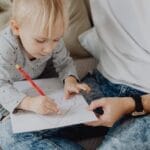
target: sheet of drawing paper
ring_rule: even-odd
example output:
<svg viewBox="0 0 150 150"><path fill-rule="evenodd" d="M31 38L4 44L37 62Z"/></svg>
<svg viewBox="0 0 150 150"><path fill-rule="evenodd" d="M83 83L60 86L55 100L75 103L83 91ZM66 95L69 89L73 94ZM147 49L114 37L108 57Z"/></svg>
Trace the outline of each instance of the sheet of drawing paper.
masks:
<svg viewBox="0 0 150 150"><path fill-rule="evenodd" d="M57 128L67 126L83 123L97 120L97 119L94 113L88 110L88 105L85 100L81 95L77 95L68 100L66 100L62 97L64 96L63 89L63 85L55 78L51 79L45 79L35 80L36 83L45 91L47 95L53 99L58 105L60 109L60 113L59 114L47 115L41 115L30 112L23 111L19 111L16 113L11 114L11 118L13 133L19 133L24 132L37 131L47 129ZM34 89L32 89L27 81L19 81L14 84L15 87L19 90L31 96L36 96L37 94Z"/></svg>

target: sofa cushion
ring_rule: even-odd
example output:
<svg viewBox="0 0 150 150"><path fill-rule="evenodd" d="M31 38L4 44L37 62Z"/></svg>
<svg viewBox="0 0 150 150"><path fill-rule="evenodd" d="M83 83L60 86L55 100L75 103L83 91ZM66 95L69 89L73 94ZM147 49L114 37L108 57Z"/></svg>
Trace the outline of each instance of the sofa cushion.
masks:
<svg viewBox="0 0 150 150"><path fill-rule="evenodd" d="M98 39L100 38L97 33L95 27L94 27L89 30L83 33L79 36L79 40L82 46L93 56L98 60L100 59L100 52L98 52L103 50L103 47L101 41Z"/></svg>
<svg viewBox="0 0 150 150"><path fill-rule="evenodd" d="M97 61L97 60L92 57L88 57L90 58L86 58L82 59L83 58L79 59L76 59L74 60L76 67L79 78L81 79L86 76L88 72L92 72L96 67L98 62Z"/></svg>
<svg viewBox="0 0 150 150"><path fill-rule="evenodd" d="M10 10L6 10L8 11L4 11L0 12L0 31L6 27L6 25L8 25L11 14Z"/></svg>
<svg viewBox="0 0 150 150"><path fill-rule="evenodd" d="M67 7L68 9L69 21L69 25L67 31L65 32L64 39L66 46L70 52L72 57L77 58L82 58L90 56L86 50L82 47L81 46L78 40L78 36L82 33L91 28L91 24L89 18L87 10L85 6L84 0L66 0Z"/></svg>
<svg viewBox="0 0 150 150"><path fill-rule="evenodd" d="M1 30L8 24L11 14L10 8L11 4L11 0L0 0L0 30Z"/></svg>
<svg viewBox="0 0 150 150"><path fill-rule="evenodd" d="M85 5L88 13L88 15L90 19L91 24L93 25L92 17L91 14L90 1L88 0L84 0Z"/></svg>

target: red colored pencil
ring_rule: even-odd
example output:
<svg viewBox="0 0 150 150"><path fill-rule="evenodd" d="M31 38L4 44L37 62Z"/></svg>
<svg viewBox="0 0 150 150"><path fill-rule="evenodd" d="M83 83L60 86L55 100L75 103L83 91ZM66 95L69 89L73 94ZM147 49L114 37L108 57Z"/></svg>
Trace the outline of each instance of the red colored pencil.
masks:
<svg viewBox="0 0 150 150"><path fill-rule="evenodd" d="M16 68L23 77L28 81L29 81L29 82L31 85L40 95L45 96L45 94L41 88L35 83L29 75L20 65L16 64L15 68L16 66Z"/></svg>

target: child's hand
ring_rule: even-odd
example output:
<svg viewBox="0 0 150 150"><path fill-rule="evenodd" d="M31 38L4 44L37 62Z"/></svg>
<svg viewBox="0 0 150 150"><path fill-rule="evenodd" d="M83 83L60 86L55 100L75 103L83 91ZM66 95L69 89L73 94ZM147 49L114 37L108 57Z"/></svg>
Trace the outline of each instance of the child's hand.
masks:
<svg viewBox="0 0 150 150"><path fill-rule="evenodd" d="M93 101L90 105L90 110L93 110L97 108L102 107L104 112L103 114L99 116L97 121L91 122L86 125L95 126L103 126L112 127L114 123L118 120L124 115L130 113L134 110L135 105L133 100L131 99L133 98L126 97L122 98L118 97L114 97L112 98L102 98L98 100Z"/></svg>
<svg viewBox="0 0 150 150"><path fill-rule="evenodd" d="M36 97L28 97L24 98L22 102L21 103L18 108L21 109L22 109L34 112L40 114L45 115L55 113L57 113L59 110L56 104L53 100L46 96L38 96Z"/></svg>
<svg viewBox="0 0 150 150"><path fill-rule="evenodd" d="M64 94L65 92L64 98L67 99L68 99L72 96L76 94L77 94L82 90L86 92L89 92L91 90L89 86L86 84L82 83L82 84L77 82L77 81L74 77L70 76L69 77L65 79Z"/></svg>

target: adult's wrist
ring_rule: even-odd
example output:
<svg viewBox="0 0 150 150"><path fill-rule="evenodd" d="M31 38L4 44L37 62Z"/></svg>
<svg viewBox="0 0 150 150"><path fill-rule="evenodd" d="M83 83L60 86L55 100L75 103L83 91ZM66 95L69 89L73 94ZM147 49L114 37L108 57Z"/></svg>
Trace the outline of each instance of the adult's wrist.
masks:
<svg viewBox="0 0 150 150"><path fill-rule="evenodd" d="M133 97L124 97L123 99L123 103L125 110L125 114L131 114L135 109L135 103L133 99L131 98Z"/></svg>
<svg viewBox="0 0 150 150"><path fill-rule="evenodd" d="M150 113L150 94L146 94L146 95L141 96L142 106L143 104L143 109L145 113ZM132 97L129 97L128 99L129 113L133 113L131 112L135 111L135 102Z"/></svg>

